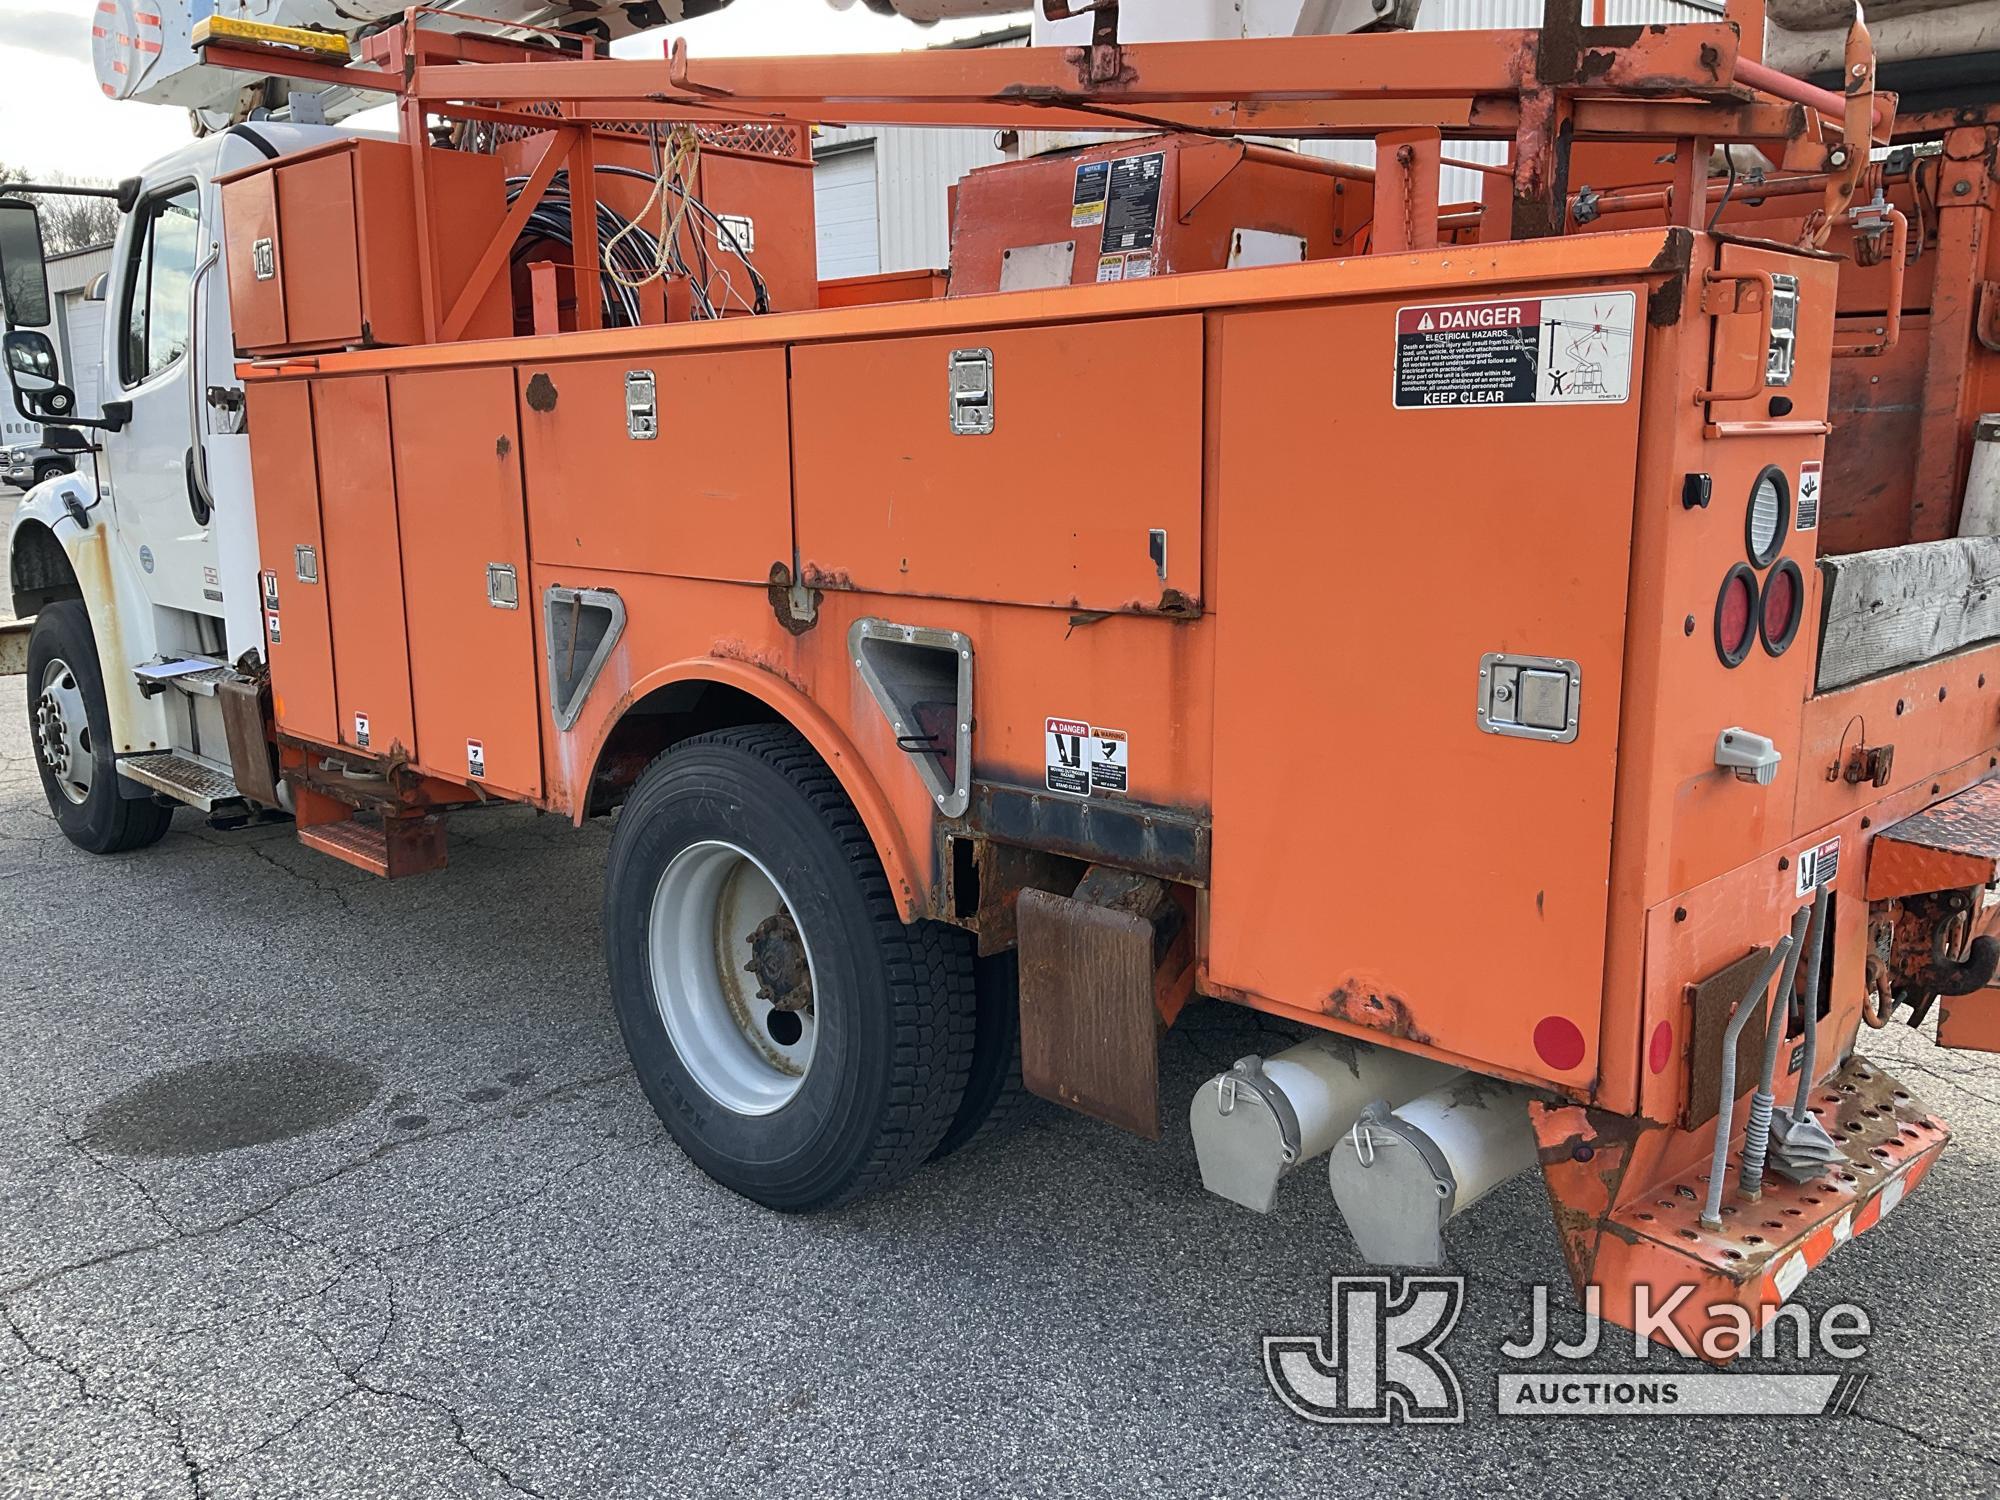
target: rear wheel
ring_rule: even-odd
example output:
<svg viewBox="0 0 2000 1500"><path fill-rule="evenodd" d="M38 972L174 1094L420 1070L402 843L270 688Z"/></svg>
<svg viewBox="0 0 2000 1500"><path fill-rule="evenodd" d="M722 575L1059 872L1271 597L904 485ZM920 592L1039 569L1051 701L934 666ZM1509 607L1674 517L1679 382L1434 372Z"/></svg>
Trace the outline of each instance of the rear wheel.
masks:
<svg viewBox="0 0 2000 1500"><path fill-rule="evenodd" d="M953 1123L966 1087L975 1017L971 950L966 934L937 923L902 924L868 833L835 779L794 730L755 725L689 739L654 761L624 806L613 834L605 899L605 925L614 1000L629 1053L651 1104L684 1151L716 1181L767 1206L791 1212L830 1207L899 1181L931 1155Z"/></svg>
<svg viewBox="0 0 2000 1500"><path fill-rule="evenodd" d="M1035 1097L1025 1087L1022 1070L1018 949L1010 949L976 960L977 1019L973 1060L965 1092L954 1120L932 1156L940 1159L972 1144L1000 1139L1016 1131L1035 1106Z"/></svg>
<svg viewBox="0 0 2000 1500"><path fill-rule="evenodd" d="M104 689L87 610L79 600L63 600L49 604L38 615L30 637L27 674L31 738L47 801L64 834L78 847L99 854L124 852L158 842L170 825L172 810L149 799L124 798L116 770Z"/></svg>
<svg viewBox="0 0 2000 1500"><path fill-rule="evenodd" d="M34 482L38 485L56 477L69 473L69 468L59 461L45 460L34 469Z"/></svg>

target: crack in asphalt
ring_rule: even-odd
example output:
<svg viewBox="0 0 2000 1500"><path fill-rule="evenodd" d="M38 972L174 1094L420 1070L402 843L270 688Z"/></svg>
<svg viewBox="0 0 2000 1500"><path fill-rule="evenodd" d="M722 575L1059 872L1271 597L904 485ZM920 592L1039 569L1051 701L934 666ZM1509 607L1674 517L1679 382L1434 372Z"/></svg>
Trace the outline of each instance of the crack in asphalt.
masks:
<svg viewBox="0 0 2000 1500"><path fill-rule="evenodd" d="M630 1066L621 1067L556 1085L523 1099L512 1100L504 1110L495 1110L440 1128L381 1142L374 1148L315 1177L287 1186L262 1203L210 1224L180 1229L176 1235L140 1241L47 1269L0 1289L0 1301L77 1273L176 1244L212 1238L249 1223L299 1197L329 1185L381 1161L422 1144L448 1139L514 1119L521 1110L576 1095L609 1082L631 1079Z"/></svg>
<svg viewBox="0 0 2000 1500"><path fill-rule="evenodd" d="M1939 1453L1972 1460L1992 1468L2000 1468L2000 1457L1973 1449L1969 1449L1950 1443L1926 1433L1858 1407L1848 1414L1869 1423L1903 1435L1926 1449Z"/></svg>
<svg viewBox="0 0 2000 1500"><path fill-rule="evenodd" d="M67 1359L58 1351L45 1348L34 1341L23 1326L11 1302L0 1297L0 1310L15 1341L36 1362L59 1371L71 1380L84 1401L143 1411L163 1430L185 1468L194 1500L208 1500L207 1472L194 1456L182 1422L161 1410L157 1403L149 1398L119 1396L93 1389L82 1366Z"/></svg>

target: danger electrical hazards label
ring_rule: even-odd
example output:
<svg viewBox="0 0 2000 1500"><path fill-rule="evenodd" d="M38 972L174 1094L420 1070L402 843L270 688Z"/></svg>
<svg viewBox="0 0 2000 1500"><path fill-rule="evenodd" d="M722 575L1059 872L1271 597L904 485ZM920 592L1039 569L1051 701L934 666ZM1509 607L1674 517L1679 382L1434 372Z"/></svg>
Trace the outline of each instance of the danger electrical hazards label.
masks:
<svg viewBox="0 0 2000 1500"><path fill-rule="evenodd" d="M1129 788L1129 738L1125 731L1092 725L1085 721L1051 717L1045 720L1045 784L1049 790L1080 796L1099 794L1126 794Z"/></svg>
<svg viewBox="0 0 2000 1500"><path fill-rule="evenodd" d="M1632 292L1460 302L1404 307L1397 311L1394 404L1399 408L1622 403L1630 396L1636 302Z"/></svg>

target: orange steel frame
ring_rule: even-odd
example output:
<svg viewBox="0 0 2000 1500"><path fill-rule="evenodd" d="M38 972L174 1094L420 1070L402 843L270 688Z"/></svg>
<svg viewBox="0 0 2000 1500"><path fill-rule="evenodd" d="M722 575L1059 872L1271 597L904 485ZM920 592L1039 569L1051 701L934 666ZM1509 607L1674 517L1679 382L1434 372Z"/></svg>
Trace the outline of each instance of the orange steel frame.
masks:
<svg viewBox="0 0 2000 1500"><path fill-rule="evenodd" d="M1780 1247L1833 1244L1928 1170L1945 1132L1900 1092L1878 1162L1772 1222L1653 1229L1645 1202L1697 1182L1712 1132L1694 1124L1691 984L1775 939L1799 904L1789 872L1806 850L1843 838L1825 1065L1838 1066L1858 1024L1870 832L1995 770L2000 647L1982 648L1829 694L1815 694L1812 635L1724 670L1707 639L1718 579L1743 554L1741 499L1760 470L1824 457L1842 268L1822 250L1894 124L1857 25L1844 98L1777 77L1743 55L1734 23L702 63L573 57L424 31L419 20L372 37L357 76L400 99L424 235L443 235L424 203L429 114L557 130L523 202L566 160L588 244L592 120L840 121L1384 137L1393 168L1375 175L1376 252L1343 260L959 299L881 302L866 288L818 310L607 331L583 295L578 331L534 340L453 341L520 226L517 208L449 307L420 254L428 344L247 366L266 568L319 527L315 451L388 475L410 615L391 609L371 650L407 657L417 713L400 760L343 743L329 624L307 620L271 649L279 722L306 823L345 814L307 784L317 754L388 765L416 810L495 795L583 818L633 759L631 708L714 683L798 727L854 798L906 916L957 917L951 842L991 835L994 797L1041 785L1042 718L1081 711L1131 732L1133 797L1151 828L1200 826L1196 990L1540 1087L1545 1165L1577 1279L1611 1285L1614 1314L1639 1286L1694 1277L1752 1311L1782 1300ZM1638 310L1630 401L1547 410L1402 411L1385 400L1398 306L1526 294L1633 295ZM848 661L849 626L872 615L974 638L977 796L967 819L943 819ZM1470 671L1483 650L1562 652L1583 664L1583 726L1572 746L1470 735ZM627 634L570 730L550 720L541 596L552 585L616 590L627 606ZM1797 184L1781 244L1707 233L1712 142L1762 143ZM1480 243L1438 246L1441 141L1510 138L1514 166L1491 174ZM1669 145L1672 181L1634 173L1597 233L1573 234L1572 153ZM995 351L1000 419L988 438L953 438L942 419L946 353L972 343ZM1763 378L1771 275L1799 279L1798 380L1776 414ZM1897 728L1896 782L1884 790L1825 777L1856 721ZM1752 788L1713 769L1714 735L1731 723L1769 733L1786 751L1776 783ZM449 602L449 569L478 559L519 568L519 613ZM641 363L658 378L661 441L626 443L621 382ZM326 69L216 45L209 60L318 78ZM1817 619L1816 533L1788 532L1783 554L1799 562ZM1160 567L1120 538L1152 526L1175 538ZM1684 510L1683 475L1711 475L1715 506ZM1923 508L1950 485L1923 479L1910 535L1935 534ZM1033 830L1055 799L1023 794L1008 805ZM460 740L484 742L484 775L468 776ZM816 611L807 629L787 609L802 590Z"/></svg>

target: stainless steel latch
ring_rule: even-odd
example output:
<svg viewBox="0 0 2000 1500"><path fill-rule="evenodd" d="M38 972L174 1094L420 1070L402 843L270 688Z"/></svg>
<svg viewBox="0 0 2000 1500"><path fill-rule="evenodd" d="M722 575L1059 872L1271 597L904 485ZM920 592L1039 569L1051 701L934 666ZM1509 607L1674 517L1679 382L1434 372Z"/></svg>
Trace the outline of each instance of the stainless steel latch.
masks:
<svg viewBox="0 0 2000 1500"><path fill-rule="evenodd" d="M516 609L519 603L518 580L515 566L507 564L491 563L487 567L487 589L489 604L495 608Z"/></svg>
<svg viewBox="0 0 2000 1500"><path fill-rule="evenodd" d="M1580 669L1574 660L1504 653L1488 653L1480 659L1477 719L1479 728L1487 733L1563 743L1575 740L1579 729L1580 701Z"/></svg>
<svg viewBox="0 0 2000 1500"><path fill-rule="evenodd" d="M658 419L655 376L651 370L628 371L625 377L625 398L628 426L628 436L633 440L654 440L658 434Z"/></svg>
<svg viewBox="0 0 2000 1500"><path fill-rule="evenodd" d="M295 546L295 571L298 581L306 583L317 583L319 575L316 549L310 545L300 544Z"/></svg>
<svg viewBox="0 0 2000 1500"><path fill-rule="evenodd" d="M984 435L993 432L995 415L993 354L989 348L954 349L949 356L948 373L951 431L958 435Z"/></svg>

